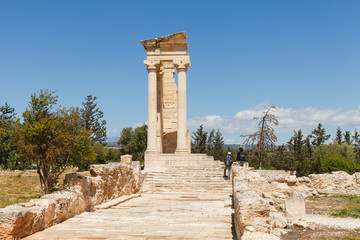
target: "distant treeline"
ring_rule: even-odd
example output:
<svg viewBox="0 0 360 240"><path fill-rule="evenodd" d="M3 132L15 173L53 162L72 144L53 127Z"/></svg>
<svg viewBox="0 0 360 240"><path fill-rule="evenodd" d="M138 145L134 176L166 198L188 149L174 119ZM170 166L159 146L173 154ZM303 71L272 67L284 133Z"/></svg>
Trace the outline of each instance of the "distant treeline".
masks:
<svg viewBox="0 0 360 240"><path fill-rule="evenodd" d="M360 171L360 133L356 128L352 134L349 130L344 132L338 127L334 137L330 143L325 144L332 136L327 134L325 129L320 122L316 129L314 129L311 134L304 136L301 129L294 131L294 134L286 144L276 146L274 150L263 153L262 169L296 170L298 176L305 176L314 173L325 173L335 171L345 171L350 174ZM259 168L259 156L255 151L253 145L227 144L223 144L221 149L217 152L211 152L207 146L208 138L208 134L203 129L202 124L197 131L193 133L193 145L197 147L195 152L204 153L214 156L216 160L223 160L229 150L235 159L239 147L243 147L246 153L246 159L249 163L250 167Z"/></svg>

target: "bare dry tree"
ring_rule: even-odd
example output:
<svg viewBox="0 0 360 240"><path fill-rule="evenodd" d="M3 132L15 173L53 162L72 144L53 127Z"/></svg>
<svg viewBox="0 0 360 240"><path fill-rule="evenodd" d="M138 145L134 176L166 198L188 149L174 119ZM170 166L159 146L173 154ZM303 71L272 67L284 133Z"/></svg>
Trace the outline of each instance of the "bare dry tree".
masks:
<svg viewBox="0 0 360 240"><path fill-rule="evenodd" d="M272 106L264 112L264 116L260 117L254 117L253 120L259 120L258 129L255 133L247 135L239 135L242 137L247 137L243 144L246 145L250 144L253 145L256 143L255 147L255 151L259 158L259 169L261 169L262 158L266 158L266 153L276 149L275 143L278 139L274 133L274 128L270 124L278 125L278 121L275 115L271 112L277 108L274 106Z"/></svg>

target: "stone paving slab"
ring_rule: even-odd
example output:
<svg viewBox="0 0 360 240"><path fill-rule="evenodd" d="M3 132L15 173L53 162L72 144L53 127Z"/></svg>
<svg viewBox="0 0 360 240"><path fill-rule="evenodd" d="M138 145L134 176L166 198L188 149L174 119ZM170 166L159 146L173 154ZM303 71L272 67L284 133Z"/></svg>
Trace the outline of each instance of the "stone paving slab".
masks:
<svg viewBox="0 0 360 240"><path fill-rule="evenodd" d="M232 190L231 181L222 178L223 168L218 166L207 166L203 168L176 168L163 171L151 172L153 179L145 177L142 194L114 200L97 207L94 212L85 212L64 222L25 238L26 240L59 239L71 239L75 240L86 239L202 239L208 240L217 239L237 239L233 236L232 221L231 197ZM151 194L152 190L154 182L154 194Z"/></svg>
<svg viewBox="0 0 360 240"><path fill-rule="evenodd" d="M149 194L147 193L137 198L133 198L125 202L107 209L101 209L94 212L86 212L52 227L24 239L29 240L82 239L233 239L231 218L232 210L230 206L224 207L224 198L229 196L218 197L211 194L193 194L173 193Z"/></svg>

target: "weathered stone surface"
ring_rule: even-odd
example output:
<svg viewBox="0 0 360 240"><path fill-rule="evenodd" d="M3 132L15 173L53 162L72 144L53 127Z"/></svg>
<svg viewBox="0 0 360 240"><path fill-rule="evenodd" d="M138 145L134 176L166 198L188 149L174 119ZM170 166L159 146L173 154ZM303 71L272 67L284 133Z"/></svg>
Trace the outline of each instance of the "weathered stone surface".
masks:
<svg viewBox="0 0 360 240"><path fill-rule="evenodd" d="M132 155L126 154L128 155L122 155L120 159L120 163L123 164L127 164L127 165L132 163Z"/></svg>
<svg viewBox="0 0 360 240"><path fill-rule="evenodd" d="M253 232L245 231L241 238L241 240L253 240L257 239L266 240L280 240L280 238L272 234L265 233L261 232Z"/></svg>
<svg viewBox="0 0 360 240"><path fill-rule="evenodd" d="M359 178L359 173L357 173L350 175L343 171L336 171L338 172L333 172L329 174L313 174L309 175L310 183L310 187L315 190L321 195L328 194L332 195L337 194L342 194L346 195L350 194L354 195L359 194L360 190L359 189L360 186L358 176Z"/></svg>
<svg viewBox="0 0 360 240"><path fill-rule="evenodd" d="M91 175L94 177L87 177L77 173L70 173L65 176L64 185L64 190L45 195L40 199L34 199L27 203L16 204L0 209L0 239L17 239L29 235L75 216L85 211L91 210L94 206L112 199L125 195L129 195L140 191L141 171L139 162L132 162L128 164L112 163L104 165L95 165L91 166Z"/></svg>
<svg viewBox="0 0 360 240"><path fill-rule="evenodd" d="M223 172L223 165L217 162L217 166L205 165L195 168L187 168L176 167L169 169L144 170L143 172L153 176L144 179L142 197L134 197L130 200L117 205L123 197L115 199L103 204L94 207L102 210L91 212L85 212L58 225L35 234L25 239L33 240L80 239L196 239L212 240L216 239L227 240L233 239L231 218L233 210L231 206L231 181L222 178Z"/></svg>
<svg viewBox="0 0 360 240"><path fill-rule="evenodd" d="M273 229L276 228L285 228L288 224L287 219L285 218L283 213L279 212L273 212L270 214L271 218L270 224Z"/></svg>
<svg viewBox="0 0 360 240"><path fill-rule="evenodd" d="M293 222L305 217L305 198L303 194L299 193L294 193L294 194L287 198L285 201L286 215L287 219L288 219Z"/></svg>
<svg viewBox="0 0 360 240"><path fill-rule="evenodd" d="M14 239L20 238L41 230L54 224L54 219L56 219L56 210L55 212L56 204L54 200L48 199L35 199L27 203L17 204L9 206L5 208L0 209L0 235L1 239Z"/></svg>
<svg viewBox="0 0 360 240"><path fill-rule="evenodd" d="M351 175L341 171L328 174L313 174L308 177L303 177L297 178L289 172L283 171L258 170L246 169L234 165L232 169L233 181L233 190L235 217L234 216L235 227L238 239L252 239L266 239L266 237L279 237L291 228L295 228L299 230L309 228L308 224L304 221L305 215L305 196L326 194L330 195L339 194L360 194L360 173L356 173ZM263 238L258 236L265 234Z"/></svg>
<svg viewBox="0 0 360 240"><path fill-rule="evenodd" d="M298 230L303 230L308 228L309 226L307 222L298 220L299 221L295 221L293 224L293 227Z"/></svg>

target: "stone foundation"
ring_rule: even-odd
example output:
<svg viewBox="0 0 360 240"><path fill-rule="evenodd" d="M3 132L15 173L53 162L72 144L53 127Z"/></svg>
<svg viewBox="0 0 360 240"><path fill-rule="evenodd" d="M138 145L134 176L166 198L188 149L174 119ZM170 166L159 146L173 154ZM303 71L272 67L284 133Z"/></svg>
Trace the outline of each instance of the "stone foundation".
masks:
<svg viewBox="0 0 360 240"><path fill-rule="evenodd" d="M85 211L91 211L96 205L121 196L138 192L140 189L141 171L139 162L132 162L129 164L111 163L104 165L92 165L90 171L91 177L84 176L78 173L67 173L64 182L64 190L45 195L38 199L34 199L27 203L16 204L0 209L0 239L18 239L27 236L61 222Z"/></svg>
<svg viewBox="0 0 360 240"><path fill-rule="evenodd" d="M178 153L172 154L154 154L145 152L145 169L154 168L160 168L183 167L201 167L209 165L214 165L212 166L218 165L218 162L214 161L214 158L205 154L194 154L186 153L176 154Z"/></svg>
<svg viewBox="0 0 360 240"><path fill-rule="evenodd" d="M238 239L280 239L281 234L285 234L289 229L298 228L308 228L305 217L305 197L312 195L360 195L360 173L356 173L351 175L341 171L328 174L313 174L308 177L297 177L285 171L263 171L255 170L234 166L232 169L233 195L235 215L234 219L236 232Z"/></svg>

